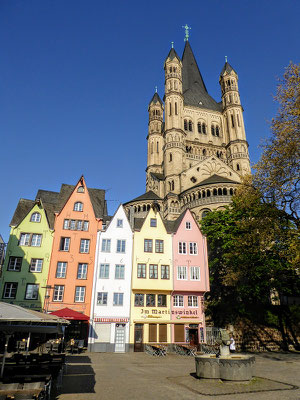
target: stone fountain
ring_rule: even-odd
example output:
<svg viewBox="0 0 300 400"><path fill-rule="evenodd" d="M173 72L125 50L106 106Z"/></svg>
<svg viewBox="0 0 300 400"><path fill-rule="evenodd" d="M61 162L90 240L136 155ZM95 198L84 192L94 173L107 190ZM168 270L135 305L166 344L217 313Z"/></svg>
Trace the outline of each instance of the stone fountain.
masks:
<svg viewBox="0 0 300 400"><path fill-rule="evenodd" d="M240 355L236 354L231 354L229 349L230 339L228 333L225 329L221 329L221 336L217 343L220 345L220 355L218 356L210 354L204 355L199 355L195 357L196 369L196 374L198 378L213 379L220 379L226 381L250 381L253 376L253 365L255 361L255 357L253 356Z"/></svg>

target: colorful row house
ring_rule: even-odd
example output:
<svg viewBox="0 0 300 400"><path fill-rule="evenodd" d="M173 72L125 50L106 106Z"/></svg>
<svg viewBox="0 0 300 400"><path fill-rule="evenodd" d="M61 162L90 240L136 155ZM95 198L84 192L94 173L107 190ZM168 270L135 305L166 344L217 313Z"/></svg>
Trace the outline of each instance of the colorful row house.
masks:
<svg viewBox="0 0 300 400"><path fill-rule="evenodd" d="M91 351L108 352L123 352L129 350L129 328L132 257L133 235L129 222L124 211L123 206L119 207L106 230L98 232L97 248L96 255L96 263L94 271L94 290L91 315L93 315L90 325L90 329L89 346Z"/></svg>
<svg viewBox="0 0 300 400"><path fill-rule="evenodd" d="M205 339L204 295L209 289L209 278L206 245L206 241L190 211L186 210L176 221L164 221L154 203L145 218L135 219L129 222L122 206L119 207L106 230L98 233L96 257L96 266L94 272L94 290L90 324L89 347L91 351L144 351L145 345L157 343L173 346L175 344L187 344L196 345Z"/></svg>
<svg viewBox="0 0 300 400"><path fill-rule="evenodd" d="M76 185L69 185L63 184L59 192L39 190L34 201L21 199L11 222L11 232L1 278L2 300L29 308L50 313L59 313L68 319L73 319L68 331L70 337L87 339L93 284L97 232L102 229L102 221L107 217L107 211L104 190L88 188L82 176Z"/></svg>

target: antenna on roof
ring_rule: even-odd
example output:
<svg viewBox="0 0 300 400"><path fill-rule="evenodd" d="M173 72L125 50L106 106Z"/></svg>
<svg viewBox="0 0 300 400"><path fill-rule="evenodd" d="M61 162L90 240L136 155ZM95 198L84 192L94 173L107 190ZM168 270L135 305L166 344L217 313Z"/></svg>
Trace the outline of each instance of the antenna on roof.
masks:
<svg viewBox="0 0 300 400"><path fill-rule="evenodd" d="M184 26L181 27L185 29L185 36L184 41L188 41L189 37L189 30L191 30L191 26L190 28L187 24Z"/></svg>

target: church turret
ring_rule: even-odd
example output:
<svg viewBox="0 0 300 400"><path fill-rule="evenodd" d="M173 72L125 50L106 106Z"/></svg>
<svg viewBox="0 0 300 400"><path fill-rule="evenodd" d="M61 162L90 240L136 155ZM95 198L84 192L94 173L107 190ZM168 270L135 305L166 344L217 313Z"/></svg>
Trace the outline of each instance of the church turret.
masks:
<svg viewBox="0 0 300 400"><path fill-rule="evenodd" d="M248 152L248 145L246 138L243 116L243 109L241 104L238 86L238 75L231 65L227 61L227 56L226 61L220 75L219 82L221 87L222 97L223 113L225 120L227 143L227 159L231 167L241 175L244 175L250 172L250 164Z"/></svg>
<svg viewBox="0 0 300 400"><path fill-rule="evenodd" d="M149 176L152 172L162 174L163 172L162 168L163 160L163 148L164 144L163 131L163 116L164 108L163 103L156 91L149 104L148 109L149 114L148 133L147 139L148 141L148 149L147 170L146 168L147 176L147 191L148 189Z"/></svg>
<svg viewBox="0 0 300 400"><path fill-rule="evenodd" d="M184 149L184 139L185 135L182 129L183 97L182 92L182 62L175 50L172 42L172 47L164 63L165 79L165 94L164 98L165 104L165 140L164 163L164 174L166 178L165 185L165 195L169 192L179 193L181 188L180 189L179 175L183 169Z"/></svg>

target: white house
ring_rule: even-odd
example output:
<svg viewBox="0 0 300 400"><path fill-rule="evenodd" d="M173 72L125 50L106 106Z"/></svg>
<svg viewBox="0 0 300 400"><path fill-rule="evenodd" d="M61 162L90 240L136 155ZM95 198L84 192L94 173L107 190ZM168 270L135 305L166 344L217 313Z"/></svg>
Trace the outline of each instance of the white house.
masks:
<svg viewBox="0 0 300 400"><path fill-rule="evenodd" d="M129 326L130 304L131 277L132 261L133 234L128 220L122 205L120 205L105 231L98 232L97 241L93 290L89 339L89 347L90 351L101 352L124 352L129 350Z"/></svg>

